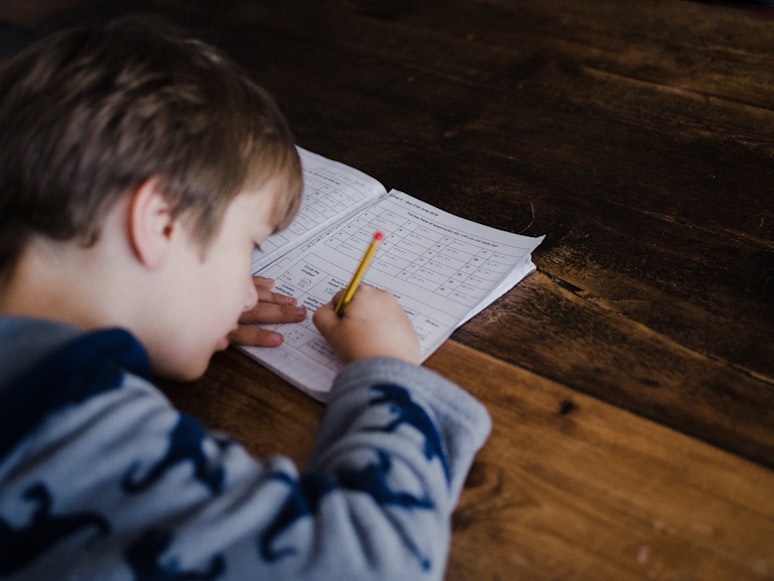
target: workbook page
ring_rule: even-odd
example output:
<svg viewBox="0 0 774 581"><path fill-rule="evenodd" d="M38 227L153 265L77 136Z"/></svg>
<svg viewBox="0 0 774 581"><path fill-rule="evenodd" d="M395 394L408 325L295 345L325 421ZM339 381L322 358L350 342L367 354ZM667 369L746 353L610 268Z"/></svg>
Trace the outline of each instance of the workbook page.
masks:
<svg viewBox="0 0 774 581"><path fill-rule="evenodd" d="M304 182L304 188L301 206L297 215L287 229L266 239L254 253L252 267L253 274L267 265L278 256L291 249L294 244L299 244L331 227L334 223L347 217L375 199L386 194L384 186L375 179L354 168L297 147L301 159Z"/></svg>
<svg viewBox="0 0 774 581"><path fill-rule="evenodd" d="M504 232L451 215L400 192L393 191L378 203L277 260L258 274L276 279L275 291L295 297L309 310L309 318L301 323L268 326L285 335L284 344L277 348L247 347L243 349L287 380L319 399L323 399L341 365L312 323L311 314L320 306L329 302L334 294L347 286L375 232L381 231L385 236L364 278L364 283L391 291L409 315L419 337L423 360L431 354L457 327L532 271L531 252L543 240Z"/></svg>

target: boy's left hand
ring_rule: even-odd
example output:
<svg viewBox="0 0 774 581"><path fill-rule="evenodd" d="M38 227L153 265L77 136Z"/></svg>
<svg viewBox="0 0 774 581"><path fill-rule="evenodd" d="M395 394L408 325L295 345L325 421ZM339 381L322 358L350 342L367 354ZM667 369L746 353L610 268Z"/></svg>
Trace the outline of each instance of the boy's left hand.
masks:
<svg viewBox="0 0 774 581"><path fill-rule="evenodd" d="M254 322L260 324L297 322L303 321L307 316L306 308L297 306L296 299L270 290L274 285L274 280L257 276L252 278L258 293L258 301L255 307L243 313L239 321L238 329L231 334L230 338L233 342L244 345L253 345L265 347L279 346L283 342L283 337L280 333L259 327L254 325Z"/></svg>

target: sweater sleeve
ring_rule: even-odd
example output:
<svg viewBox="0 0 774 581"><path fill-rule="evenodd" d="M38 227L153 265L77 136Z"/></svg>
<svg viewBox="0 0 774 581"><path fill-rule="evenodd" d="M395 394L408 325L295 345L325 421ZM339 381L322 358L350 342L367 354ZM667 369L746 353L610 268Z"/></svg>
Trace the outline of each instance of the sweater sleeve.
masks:
<svg viewBox="0 0 774 581"><path fill-rule="evenodd" d="M325 509L345 518L327 523L341 539L337 546L346 547L354 566L362 566L371 575L381 578L442 578L450 541L450 519L474 456L489 434L491 422L485 409L467 393L430 370L385 358L377 358L355 363L345 368L335 382L306 474L327 474L338 487Z"/></svg>
<svg viewBox="0 0 774 581"><path fill-rule="evenodd" d="M337 441L343 438L363 439L363 434L377 434L368 441L376 448L388 450L398 458L402 458L404 450L420 450L428 470L421 472L434 481L433 472L442 472L447 485L442 496L445 502L455 506L474 456L491 432L491 420L485 408L468 393L431 370L388 358L375 358L351 364L337 377L319 433L312 465L327 455L320 450L326 449L337 455Z"/></svg>
<svg viewBox="0 0 774 581"><path fill-rule="evenodd" d="M0 464L0 547L23 546L26 553L0 555L0 574L20 579L76 576L118 579L378 578L383 579L439 579L443 577L450 539L450 517L474 455L489 433L490 419L483 407L461 389L426 369L387 359L371 359L347 366L335 382L311 460L301 473L287 457L278 456L256 461L236 442L207 432L195 419L175 411L154 387L136 376L126 376L123 388L101 392L75 407L58 412Z"/></svg>

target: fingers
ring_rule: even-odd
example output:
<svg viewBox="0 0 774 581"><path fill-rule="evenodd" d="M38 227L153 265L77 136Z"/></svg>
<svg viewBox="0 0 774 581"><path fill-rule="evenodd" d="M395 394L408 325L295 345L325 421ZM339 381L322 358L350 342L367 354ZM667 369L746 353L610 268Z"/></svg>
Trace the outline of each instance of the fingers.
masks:
<svg viewBox="0 0 774 581"><path fill-rule="evenodd" d="M251 345L263 347L275 347L279 345L283 342L283 336L279 333L263 328L250 325L239 325L237 329L229 337L232 342L244 345Z"/></svg>
<svg viewBox="0 0 774 581"><path fill-rule="evenodd" d="M281 333L253 325L259 324L288 323L304 321L307 316L307 308L297 306L296 298L270 291L274 286L274 280L263 277L252 277L258 296L258 301L254 308L244 311L240 317L238 328L230 336L231 341L238 344L271 347L279 345L284 341Z"/></svg>
<svg viewBox="0 0 774 581"><path fill-rule="evenodd" d="M313 317L314 323L339 357L344 363L369 357L382 356L398 358L413 363L420 362L418 338L411 322L393 295L386 291L363 285L341 315L337 315L334 310L341 293L333 297L331 302L317 309Z"/></svg>
<svg viewBox="0 0 774 581"><path fill-rule="evenodd" d="M253 276L253 282L257 290L258 289L270 289L274 287L275 281L269 278L260 276Z"/></svg>
<svg viewBox="0 0 774 581"><path fill-rule="evenodd" d="M275 323L299 322L305 319L307 315L306 309L298 306L295 298L269 290L274 287L274 280L256 275L253 280L258 296L258 301L253 308L244 312L239 319L240 324L262 323L266 324Z"/></svg>
<svg viewBox="0 0 774 581"><path fill-rule="evenodd" d="M313 321L315 325L322 334L327 337L333 329L340 321L339 315L335 313L335 306L338 302L343 291L338 293L332 298L331 302L327 303L316 310L313 315Z"/></svg>
<svg viewBox="0 0 774 581"><path fill-rule="evenodd" d="M295 303L295 299L290 302L279 303L271 302L266 302L259 297L259 301L254 308L244 312L239 319L240 324L246 324L257 323L261 324L299 322L302 321L307 317L307 309L303 307L298 307Z"/></svg>
<svg viewBox="0 0 774 581"><path fill-rule="evenodd" d="M272 292L268 289L256 286L256 289L258 293L259 302L274 303L280 304L295 305L297 300L293 297L291 297L283 294Z"/></svg>
<svg viewBox="0 0 774 581"><path fill-rule="evenodd" d="M274 280L269 278L258 276L253 276L253 283L258 294L259 300L261 302L267 302L281 304L296 304L296 299L293 297L271 291L275 284Z"/></svg>

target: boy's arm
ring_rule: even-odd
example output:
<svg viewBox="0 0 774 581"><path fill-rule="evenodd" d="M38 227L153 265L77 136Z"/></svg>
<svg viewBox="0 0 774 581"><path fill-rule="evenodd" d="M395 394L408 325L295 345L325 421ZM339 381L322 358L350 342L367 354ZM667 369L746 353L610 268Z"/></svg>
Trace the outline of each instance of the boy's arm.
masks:
<svg viewBox="0 0 774 581"><path fill-rule="evenodd" d="M484 406L459 387L431 370L389 358L372 358L349 364L336 379L308 468L337 466L351 445L340 441L357 433L357 438L372 439L376 446L406 462L418 451L432 480L442 475L445 482L443 496L450 512L456 503L475 454L483 445L491 430L491 420Z"/></svg>
<svg viewBox="0 0 774 581"><path fill-rule="evenodd" d="M380 574L420 578L421 573L430 578L443 578L450 539L450 519L475 454L483 444L491 429L491 421L483 406L458 387L431 371L390 358L373 358L356 362L346 367L336 380L307 471L331 475L341 489L341 495L333 496L320 515L352 512L352 520L330 524L335 527L351 527L356 534L356 547L365 555L402 554L399 560L381 563L385 569L371 571L377 579Z"/></svg>
<svg viewBox="0 0 774 581"><path fill-rule="evenodd" d="M314 322L344 362L351 362L338 376L328 397L328 405L309 464L297 482L295 491L309 509L312 530L294 524L299 552L317 564L327 563L322 570L332 574L346 571L357 577L441 578L444 572L449 543L450 517L475 454L491 430L491 422L485 409L467 393L431 371L413 364L419 360L419 345L412 325L393 295L364 285L341 316L332 310L339 297L315 311Z"/></svg>
<svg viewBox="0 0 774 581"><path fill-rule="evenodd" d="M404 553L405 574L412 578L422 572L433 578L443 573L448 549L450 518L476 451L481 447L491 428L491 421L483 406L458 387L429 370L419 367L419 345L413 326L400 305L390 293L363 285L341 315L333 311L341 293L315 312L314 322L342 361L349 364L338 376L331 391L315 449L307 469L330 475L344 493L333 497L331 503L342 502L341 511L355 498L361 511L358 542L367 554L377 555L392 541L395 551Z"/></svg>
<svg viewBox="0 0 774 581"><path fill-rule="evenodd" d="M450 518L474 456L492 428L487 411L466 392L429 370L419 367L419 346L413 326L392 294L363 285L341 316L333 311L339 295L315 312L314 323L347 365L334 382L311 459L300 477L285 473L286 496L278 513L261 534L261 557L275 563L286 574L364 578L437 579L443 577L450 540Z"/></svg>

